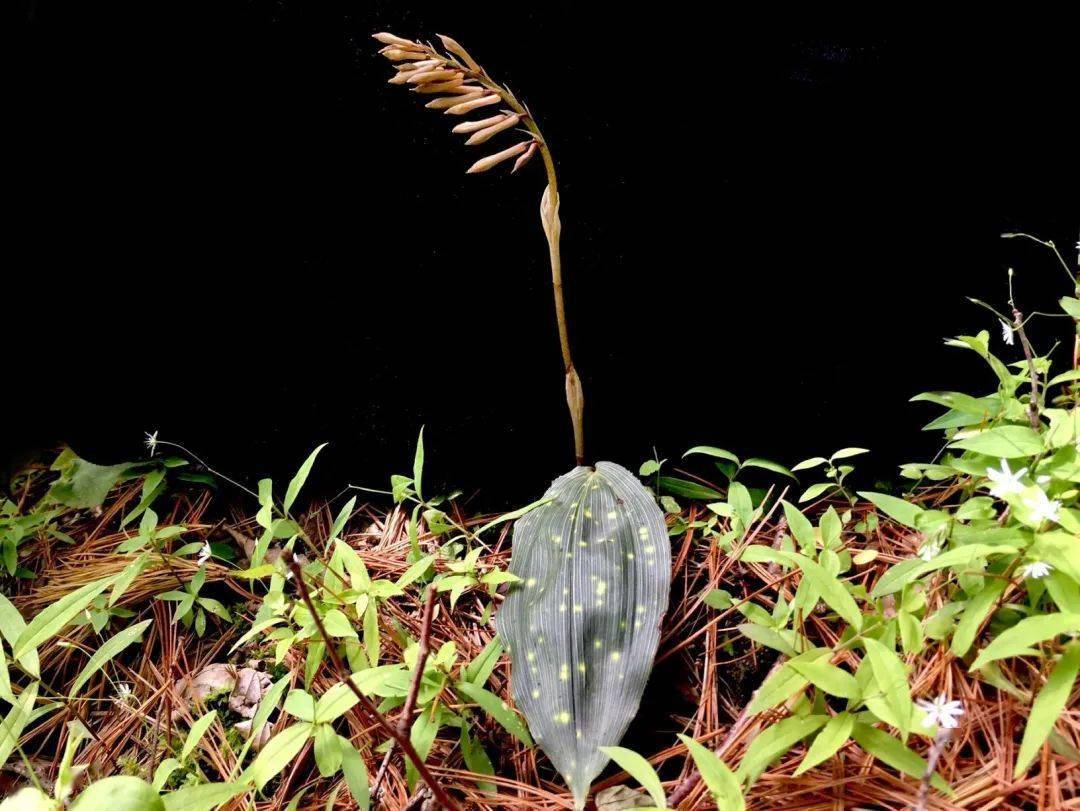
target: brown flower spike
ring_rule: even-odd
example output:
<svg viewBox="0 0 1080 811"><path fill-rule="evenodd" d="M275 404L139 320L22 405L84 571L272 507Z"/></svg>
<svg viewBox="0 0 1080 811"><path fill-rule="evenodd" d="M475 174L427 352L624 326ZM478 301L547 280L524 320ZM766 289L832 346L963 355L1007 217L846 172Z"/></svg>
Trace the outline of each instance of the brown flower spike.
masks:
<svg viewBox="0 0 1080 811"><path fill-rule="evenodd" d="M484 115L480 119L463 121L452 128L452 133L467 135L466 146L482 145L501 133L513 131L527 135L525 139L476 161L467 169L467 174L482 173L516 157L510 173L516 173L539 152L545 167L548 184L541 201L541 221L548 241L558 330L564 365L567 402L571 416L577 464L584 464L584 446L582 424L584 401L581 384L571 358L562 289L560 245L559 197L553 160L539 128L527 109L507 87L497 84L457 41L439 34L444 52L430 45L382 32L372 36L384 46L379 52L394 65L395 73L388 83L407 87L419 94L436 96L424 105L448 115L461 116L479 109ZM490 107L505 104L503 109L494 112Z"/></svg>

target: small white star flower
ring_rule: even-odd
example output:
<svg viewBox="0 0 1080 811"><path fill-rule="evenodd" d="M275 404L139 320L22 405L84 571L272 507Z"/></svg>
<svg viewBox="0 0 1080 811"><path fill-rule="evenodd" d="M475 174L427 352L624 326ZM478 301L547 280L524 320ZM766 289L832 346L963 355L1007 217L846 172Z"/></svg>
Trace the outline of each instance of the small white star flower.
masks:
<svg viewBox="0 0 1080 811"><path fill-rule="evenodd" d="M932 700L920 699L916 701L917 706L926 714L922 722L923 728L929 728L937 725L946 729L953 729L959 725L958 718L965 713L961 702L957 700L948 700L946 695L942 694Z"/></svg>
<svg viewBox="0 0 1080 811"><path fill-rule="evenodd" d="M1050 564L1043 561L1035 561L1024 566L1021 573L1024 578L1039 579L1045 577L1051 573L1053 568Z"/></svg>
<svg viewBox="0 0 1080 811"><path fill-rule="evenodd" d="M201 547L197 557L197 561L200 565L204 563L212 556L212 551L209 543L207 540Z"/></svg>
<svg viewBox="0 0 1080 811"><path fill-rule="evenodd" d="M986 475L993 483L989 488L992 495L999 498L1007 495L1019 493L1024 490L1024 486L1020 481L1021 477L1027 473L1027 468L1022 468L1015 473L1012 472L1007 459L1000 459L1001 470L986 468Z"/></svg>
<svg viewBox="0 0 1080 811"><path fill-rule="evenodd" d="M158 440L158 430L152 433L146 433L144 443L146 447L149 451L149 455L152 457L155 453Z"/></svg>
<svg viewBox="0 0 1080 811"><path fill-rule="evenodd" d="M1002 340L1008 345L1013 346L1015 340L1014 336L1015 330L1010 324L1002 320L1001 322L1002 332Z"/></svg>
<svg viewBox="0 0 1080 811"><path fill-rule="evenodd" d="M918 550L918 557L927 562L932 560L941 552L941 543L937 541L928 541Z"/></svg>
<svg viewBox="0 0 1080 811"><path fill-rule="evenodd" d="M131 686L126 683L119 683L117 686L116 701L120 703L129 703L133 697L133 692Z"/></svg>
<svg viewBox="0 0 1080 811"><path fill-rule="evenodd" d="M1044 491L1039 490L1034 498L1028 498L1024 500L1025 505L1032 510L1033 518L1039 521L1045 521L1058 522L1060 515L1061 502L1058 500L1051 500Z"/></svg>

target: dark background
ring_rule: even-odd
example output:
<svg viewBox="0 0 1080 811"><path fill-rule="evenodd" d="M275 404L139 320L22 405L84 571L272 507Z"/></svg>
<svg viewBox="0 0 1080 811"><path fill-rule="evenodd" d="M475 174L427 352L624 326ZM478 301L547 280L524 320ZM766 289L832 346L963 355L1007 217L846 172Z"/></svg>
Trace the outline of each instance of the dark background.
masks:
<svg viewBox="0 0 1080 811"><path fill-rule="evenodd" d="M1072 262L1080 217L1076 136L1077 64L1074 31L1063 21L919 22L919 31L778 30L776 17L703 16L700 4L622 5L619 15L567 5L344 3L87 4L25 1L14 11L12 93L7 107L3 422L6 460L63 441L101 464L137 457L144 430L187 444L216 466L250 482L266 474L286 480L311 446L329 440L313 489L333 494L346 482L382 487L389 472L409 470L416 431L426 424L429 475L447 487L480 488L482 505L500 507L532 499L573 463L544 242L536 215L544 176L538 160L519 176L462 174L480 153L449 134L449 121L397 86L369 34L382 29L421 39L448 32L530 105L555 152L563 195L564 259L572 340L587 399L587 454L635 467L654 450L672 459L699 442L791 463L850 444L870 447L863 483L932 454L937 438L918 431L937 411L907 399L935 387L987 391L993 380L975 356L942 347L943 336L990 328L997 350L1013 361L991 316L965 302L965 294L1004 304L1007 266L1014 266L1021 306L1048 310L1069 285L1043 248L998 236L1017 229L1057 241ZM1066 322L1034 328L1040 346L1068 335Z"/></svg>

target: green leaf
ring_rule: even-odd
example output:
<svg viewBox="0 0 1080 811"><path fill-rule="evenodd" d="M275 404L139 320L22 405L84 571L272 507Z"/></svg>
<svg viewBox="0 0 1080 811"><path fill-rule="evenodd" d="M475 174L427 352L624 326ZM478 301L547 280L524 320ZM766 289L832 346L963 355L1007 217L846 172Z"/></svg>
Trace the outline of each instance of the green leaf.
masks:
<svg viewBox="0 0 1080 811"><path fill-rule="evenodd" d="M752 784L774 760L787 752L796 744L826 724L829 719L826 715L811 715L806 717L796 716L790 717L767 727L755 737L743 758L736 775Z"/></svg>
<svg viewBox="0 0 1080 811"><path fill-rule="evenodd" d="M306 690L294 689L289 692L286 698L284 705L284 710L295 717L302 721L313 723L315 719L315 700Z"/></svg>
<svg viewBox="0 0 1080 811"><path fill-rule="evenodd" d="M495 772L493 765L482 745L471 736L467 724L462 724L460 735L460 745L462 756L468 770L474 773L483 775L494 776ZM488 781L476 780L476 786L478 790L486 794L494 795L497 791L495 784Z"/></svg>
<svg viewBox="0 0 1080 811"><path fill-rule="evenodd" d="M342 760L342 752L337 734L329 723L319 723L314 726L314 753L317 767L321 776L329 777L335 774L341 766Z"/></svg>
<svg viewBox="0 0 1080 811"><path fill-rule="evenodd" d="M873 671L874 681L883 700L893 713L893 720L905 736L910 730L913 708L908 681L907 668L894 651L875 639L865 638L863 642Z"/></svg>
<svg viewBox="0 0 1080 811"><path fill-rule="evenodd" d="M725 459L739 465L741 460L736 455L726 450L711 446L695 446L684 453L683 458L692 455L705 455L716 458Z"/></svg>
<svg viewBox="0 0 1080 811"><path fill-rule="evenodd" d="M852 730L852 738L867 752L893 768L916 779L922 779L927 769L926 761L900 741L881 730L857 721ZM931 780L931 784L940 791L951 794L951 789L939 775L935 774Z"/></svg>
<svg viewBox="0 0 1080 811"><path fill-rule="evenodd" d="M788 662L764 682L755 692L752 700L747 709L749 714L756 714L772 708L782 703L805 689L810 682L791 666Z"/></svg>
<svg viewBox="0 0 1080 811"><path fill-rule="evenodd" d="M671 547L664 518L653 497L628 470L608 462L599 462L594 469L579 467L555 481L544 496L551 500L516 522L510 571L522 580L512 584L495 620L512 661L514 697L546 752L580 803L609 758L597 748L620 740L637 710L659 641L659 626L669 598Z"/></svg>
<svg viewBox="0 0 1080 811"><path fill-rule="evenodd" d="M953 442L950 447L958 448L1001 458L1015 458L1031 456L1043 452L1043 440L1039 433L1027 426L1013 425L1002 425Z"/></svg>
<svg viewBox="0 0 1080 811"><path fill-rule="evenodd" d="M661 781L653 768L644 757L630 749L616 746L602 746L598 749L609 757L643 786L653 800L657 808L666 808L666 797Z"/></svg>
<svg viewBox="0 0 1080 811"><path fill-rule="evenodd" d="M1066 613L1062 612L1028 617L1002 632L989 643L978 655L970 667L970 671L976 671L986 663L1013 656L1031 655L1033 646L1066 633L1070 633L1080 630L1080 614Z"/></svg>
<svg viewBox="0 0 1080 811"><path fill-rule="evenodd" d="M323 443L314 449L307 458L289 484L287 488L283 503L283 509L285 513L288 513L300 491L307 479L317 456L328 443Z"/></svg>
<svg viewBox="0 0 1080 811"><path fill-rule="evenodd" d="M155 790L160 792L169 778L181 765L178 759L174 757L168 757L161 761L155 770L152 782L152 785Z"/></svg>
<svg viewBox="0 0 1080 811"><path fill-rule="evenodd" d="M848 741L855 723L855 717L847 712L843 712L830 719L811 744L805 756L793 775L797 777L831 757Z"/></svg>
<svg viewBox="0 0 1080 811"><path fill-rule="evenodd" d="M31 649L35 649L60 631L91 604L93 600L114 582L117 577L113 576L94 581L68 594L39 613L27 626L13 645L13 657L18 660Z"/></svg>
<svg viewBox="0 0 1080 811"><path fill-rule="evenodd" d="M34 704L37 696L39 683L35 681L25 688L12 705L6 716L0 724L0 764L5 764L14 750L25 727L28 723L34 710Z"/></svg>
<svg viewBox="0 0 1080 811"><path fill-rule="evenodd" d="M983 588L968 601L953 633L950 646L952 653L959 658L965 656L972 644L979 629L996 604L1009 582L1003 578L988 578L984 584Z"/></svg>
<svg viewBox="0 0 1080 811"><path fill-rule="evenodd" d="M370 795L369 776L366 764L362 755L346 738L340 736L339 743L342 755L342 771L349 790L360 811L369 811L370 805Z"/></svg>
<svg viewBox="0 0 1080 811"><path fill-rule="evenodd" d="M688 736L679 734L678 738L686 745L703 780L718 807L718 811L745 811L745 803L739 782L734 774L720 758L704 746Z"/></svg>
<svg viewBox="0 0 1080 811"><path fill-rule="evenodd" d="M347 522L351 516L358 498L354 496L345 504L339 512L332 526L328 537L329 539L340 540L338 537L344 528ZM351 548L344 544L347 548Z"/></svg>
<svg viewBox="0 0 1080 811"><path fill-rule="evenodd" d="M209 783L200 785L188 786L167 794L162 797L164 804L164 811L210 811L217 808L232 799L250 790L245 783L233 782L235 783Z"/></svg>
<svg viewBox="0 0 1080 811"><path fill-rule="evenodd" d="M212 710L194 722L186 738L181 751L180 760L184 762L195 748L203 736L212 724L216 718L216 711Z"/></svg>
<svg viewBox="0 0 1080 811"><path fill-rule="evenodd" d="M887 494L865 491L859 491L858 495L874 504L879 509L887 515L902 524L911 528L917 528L917 520L923 509L919 506Z"/></svg>
<svg viewBox="0 0 1080 811"><path fill-rule="evenodd" d="M397 584L401 589L411 584L423 576L434 560L436 555L428 555L418 560L408 567L408 568L397 581Z"/></svg>
<svg viewBox="0 0 1080 811"><path fill-rule="evenodd" d="M13 650L17 641L26 628L26 624L21 615L7 597L0 593L0 634ZM37 649L30 649L18 659L19 664L34 678L40 678Z"/></svg>
<svg viewBox="0 0 1080 811"><path fill-rule="evenodd" d="M131 464L125 463L109 466L99 466L80 458L68 448L54 462L51 469L61 471L61 478L50 488L47 498L51 499L72 508L81 509L98 507L103 503L109 491L118 481Z"/></svg>
<svg viewBox="0 0 1080 811"><path fill-rule="evenodd" d="M268 741L242 778L253 782L256 788L260 791L297 756L311 735L312 728L310 723L301 721L283 730Z"/></svg>
<svg viewBox="0 0 1080 811"><path fill-rule="evenodd" d="M109 608L114 606L123 594L142 571L148 559L148 553L144 553L138 557L124 568L116 579L112 589L108 603Z"/></svg>
<svg viewBox="0 0 1080 811"><path fill-rule="evenodd" d="M111 776L92 783L78 796L71 806L71 811L165 811L164 803L152 786L140 778L132 776Z"/></svg>
<svg viewBox="0 0 1080 811"><path fill-rule="evenodd" d="M977 559L999 555L1012 554L1017 551L1016 547L1005 545L992 545L973 543L951 549L941 553L929 561L916 558L904 561L891 567L879 580L871 592L871 597L877 599L900 590L906 585L926 573L945 568L963 569L972 567Z"/></svg>
<svg viewBox="0 0 1080 811"><path fill-rule="evenodd" d="M791 470L781 464L762 458L753 457L746 460L742 463L742 467L753 467L763 469L789 477L793 479L798 479Z"/></svg>
<svg viewBox="0 0 1080 811"><path fill-rule="evenodd" d="M424 428L421 427L418 437L414 458L413 467L413 485L418 499L422 501L421 488L421 484L424 461L424 449L423 438Z"/></svg>
<svg viewBox="0 0 1080 811"><path fill-rule="evenodd" d="M858 698L861 692L855 679L851 674L827 661L828 657L804 658L805 654L792 660L788 664L800 675L822 690L832 695L850 699Z"/></svg>
<svg viewBox="0 0 1080 811"><path fill-rule="evenodd" d="M371 667L378 667L380 655L380 638L378 622L377 601L373 599L368 602L364 617L364 638L365 650Z"/></svg>
<svg viewBox="0 0 1080 811"><path fill-rule="evenodd" d="M834 462L845 458L849 458L858 455L864 454L869 452L868 449L857 447L848 447L837 451L830 456L829 461Z"/></svg>
<svg viewBox="0 0 1080 811"><path fill-rule="evenodd" d="M785 500L781 500L781 502L790 531L804 552L815 549L816 541L813 526L809 520L796 506Z"/></svg>
<svg viewBox="0 0 1080 811"><path fill-rule="evenodd" d="M322 724L327 724L335 720L349 710L358 703L359 699L346 683L340 682L327 690L319 699L314 708L314 722Z"/></svg>
<svg viewBox="0 0 1080 811"><path fill-rule="evenodd" d="M724 495L714 489L698 483L677 477L659 476L657 481L660 491L676 496L691 499L709 501L722 499Z"/></svg>
<svg viewBox="0 0 1080 811"><path fill-rule="evenodd" d="M1080 643L1074 642L1067 647L1032 704L1016 763L1013 778L1017 780L1025 773L1064 710L1080 669Z"/></svg>
<svg viewBox="0 0 1080 811"><path fill-rule="evenodd" d="M482 686L486 684L504 649L500 639L496 634L473 660L465 667L463 675L465 681Z"/></svg>
<svg viewBox="0 0 1080 811"><path fill-rule="evenodd" d="M856 630L862 627L862 614L856 602L839 578L825 570L822 566L804 555L796 553L786 553L787 557L796 563L824 601Z"/></svg>
<svg viewBox="0 0 1080 811"><path fill-rule="evenodd" d="M483 688L472 683L459 681L455 685L455 690L477 704L489 715L526 746L532 746L533 742L528 730L518 715L499 697Z"/></svg>
<svg viewBox="0 0 1080 811"><path fill-rule="evenodd" d="M101 645L91 657L74 682L69 692L68 700L73 700L75 696L91 677L109 661L141 637L142 633L153 621L148 619L135 625L120 631Z"/></svg>
<svg viewBox="0 0 1080 811"><path fill-rule="evenodd" d="M337 609L331 609L326 612L322 619L325 631L330 637L347 638L358 638L357 634L351 623L344 613Z"/></svg>

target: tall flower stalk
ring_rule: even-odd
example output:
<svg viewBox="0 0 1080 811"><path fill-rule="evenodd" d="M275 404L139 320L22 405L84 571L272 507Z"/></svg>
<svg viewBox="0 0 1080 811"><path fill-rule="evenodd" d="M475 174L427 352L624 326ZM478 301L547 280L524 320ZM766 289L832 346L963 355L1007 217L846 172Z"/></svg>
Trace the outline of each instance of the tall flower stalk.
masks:
<svg viewBox="0 0 1080 811"><path fill-rule="evenodd" d="M541 222L548 244L557 327L564 369L566 398L572 424L576 463L584 464L583 410L584 400L581 382L572 359L562 283L560 200L555 165L550 149L534 117L508 87L496 83L476 60L458 43L450 37L439 35L444 51L431 45L381 32L372 36L384 46L379 52L395 65L395 75L388 81L392 84L407 85L417 94L435 96L424 106L451 115L464 115L478 111L488 112L490 107L501 103L506 107L487 117L463 122L452 128L454 133L469 135L465 145L479 145L504 132L513 131L527 138L478 160L467 169L467 175L484 172L514 158L512 173L516 172L539 153L548 179L540 207Z"/></svg>

